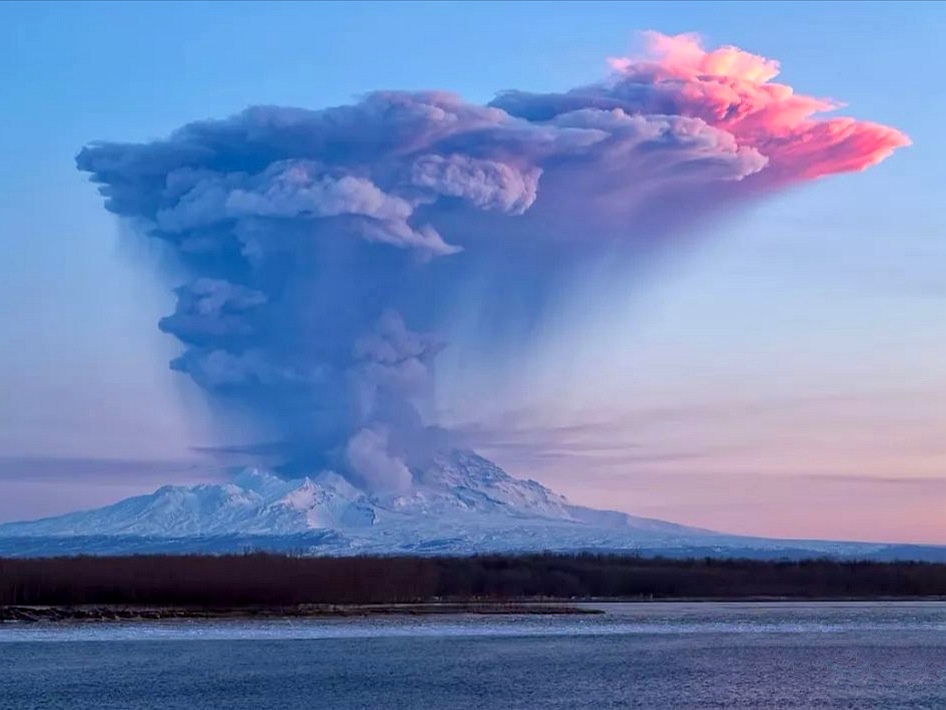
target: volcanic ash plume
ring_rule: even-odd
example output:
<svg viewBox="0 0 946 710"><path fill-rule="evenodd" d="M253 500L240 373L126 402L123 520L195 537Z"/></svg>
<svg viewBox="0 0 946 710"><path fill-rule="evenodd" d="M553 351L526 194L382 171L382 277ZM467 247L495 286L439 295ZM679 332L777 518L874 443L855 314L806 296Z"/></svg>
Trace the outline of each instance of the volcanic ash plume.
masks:
<svg viewBox="0 0 946 710"><path fill-rule="evenodd" d="M873 165L909 141L895 129L845 118L821 119L820 114L838 106L775 83L778 63L729 47L705 52L695 36L668 37L651 32L647 57L611 60L614 73L601 83L553 94L507 92L485 107L442 92L377 92L352 105L320 110L256 106L228 119L190 123L163 140L142 144L102 142L83 148L76 163L98 183L107 209L170 249L186 281L176 285L177 307L159 326L183 343L183 353L170 364L202 388L223 418L238 410L258 423L243 448L276 454L285 467L332 467L372 490L403 490L411 485L410 467L433 446L433 363L444 344L437 335L462 318L481 343L501 342L508 333L527 333L581 266L608 254L639 261L671 240L676 230L722 208L793 183Z"/></svg>

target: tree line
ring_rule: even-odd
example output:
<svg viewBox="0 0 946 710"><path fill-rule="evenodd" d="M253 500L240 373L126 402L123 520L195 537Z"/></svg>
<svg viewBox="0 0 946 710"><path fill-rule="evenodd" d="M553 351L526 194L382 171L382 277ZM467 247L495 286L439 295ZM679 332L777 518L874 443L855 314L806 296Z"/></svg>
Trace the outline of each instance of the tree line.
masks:
<svg viewBox="0 0 946 710"><path fill-rule="evenodd" d="M205 607L282 606L305 604L375 604L483 600L562 599L789 598L793 599L946 597L946 564L912 562L841 561L826 559L785 561L644 558L629 555L581 554L486 555L459 557L314 557L250 553L230 556L190 555L0 559L0 605L121 605Z"/></svg>

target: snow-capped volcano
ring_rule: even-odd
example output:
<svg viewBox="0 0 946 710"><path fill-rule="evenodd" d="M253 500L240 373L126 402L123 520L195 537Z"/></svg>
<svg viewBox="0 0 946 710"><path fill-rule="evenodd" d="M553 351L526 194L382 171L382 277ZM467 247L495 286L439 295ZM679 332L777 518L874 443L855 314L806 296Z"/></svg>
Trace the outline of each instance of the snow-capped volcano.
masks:
<svg viewBox="0 0 946 710"><path fill-rule="evenodd" d="M164 486L151 494L130 498L103 508L39 520L0 525L0 537L23 536L61 537L66 536L115 536L182 537L228 535L291 535L313 531L335 530L354 534L382 528L428 526L447 528L460 524L522 524L528 521L582 526L629 527L651 532L706 533L676 525L573 506L566 499L534 481L514 478L489 461L469 451L455 451L435 456L428 466L415 472L411 491L398 494L371 494L355 486L338 474L327 471L315 476L289 480L256 468L243 468L226 483L189 486Z"/></svg>
<svg viewBox="0 0 946 710"><path fill-rule="evenodd" d="M556 547L579 536L591 545L594 532L635 532L634 539L660 537L675 538L714 534L659 521L579 507L535 481L514 478L493 463L470 451L453 451L435 456L428 465L414 472L414 484L406 494L370 494L334 472L323 472L311 477L289 480L256 468L244 468L225 483L162 487L152 494L130 498L103 508L33 521L0 525L0 538L137 537L172 539L217 536L287 536L332 531L334 541L343 537L351 548L394 551L451 539L461 546L463 540L487 542L491 536L513 548L524 536L531 541L522 547Z"/></svg>
<svg viewBox="0 0 946 710"><path fill-rule="evenodd" d="M256 468L241 469L225 483L163 487L151 494L130 498L106 507L38 520L0 525L0 556L100 553L165 552L230 552L251 549L292 550L315 554L455 553L531 551L627 550L679 554L872 555L888 546L810 541L782 541L733 536L652 519L577 506L537 482L513 477L474 452L458 450L436 455L426 467L413 471L413 485L407 493L373 495L333 472L289 480Z"/></svg>

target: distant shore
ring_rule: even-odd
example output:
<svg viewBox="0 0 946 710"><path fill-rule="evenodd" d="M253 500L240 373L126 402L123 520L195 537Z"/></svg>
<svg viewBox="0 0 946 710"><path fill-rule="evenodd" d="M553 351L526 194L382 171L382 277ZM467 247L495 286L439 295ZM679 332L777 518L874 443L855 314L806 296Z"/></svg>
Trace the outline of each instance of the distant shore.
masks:
<svg viewBox="0 0 946 710"><path fill-rule="evenodd" d="M21 622L83 622L188 620L327 618L350 618L386 616L489 615L570 615L601 614L601 610L564 604L531 602L515 603L468 602L464 603L444 603L394 604L307 604L285 607L179 607L103 605L57 606L0 606L0 623Z"/></svg>
<svg viewBox="0 0 946 710"><path fill-rule="evenodd" d="M601 607L610 604L760 604L800 604L911 603L946 602L946 595L902 597L799 598L795 597L708 597L645 599L577 599L568 603L541 601L484 602L480 601L390 604L304 604L292 606L212 607L141 606L120 604L61 606L0 605L0 624L14 623L69 622L133 622L191 620L326 619L351 619L371 617L478 615L488 616L535 615L557 616L606 614L607 610Z"/></svg>

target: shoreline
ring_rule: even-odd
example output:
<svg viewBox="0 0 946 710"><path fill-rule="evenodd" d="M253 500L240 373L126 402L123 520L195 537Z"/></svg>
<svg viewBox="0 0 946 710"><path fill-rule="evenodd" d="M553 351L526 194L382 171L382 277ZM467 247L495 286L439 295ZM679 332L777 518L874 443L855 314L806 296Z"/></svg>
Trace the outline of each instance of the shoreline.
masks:
<svg viewBox="0 0 946 710"><path fill-rule="evenodd" d="M605 613L601 610L579 607L573 604L529 602L449 602L443 603L369 604L304 604L295 606L199 607L116 605L39 606L19 605L0 606L0 623L151 621L176 620L211 620L355 618L386 616L488 615L593 615Z"/></svg>
<svg viewBox="0 0 946 710"><path fill-rule="evenodd" d="M304 604L289 606L259 606L203 607L105 604L79 605L0 605L0 623L137 622L187 620L210 621L264 619L337 619L374 617L471 615L494 616L527 615L562 616L608 614L607 610L595 606L615 604L641 605L662 604L745 604L749 603L796 604L942 603L946 603L946 596L924 596L920 597L851 597L847 598L749 597L738 598L712 597L629 599L601 598L537 601L484 602L429 602L394 604Z"/></svg>

